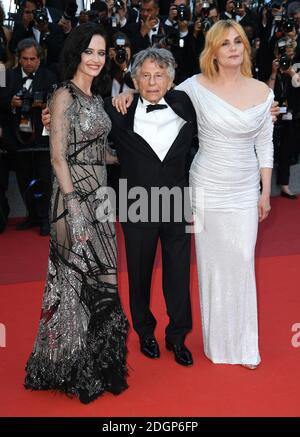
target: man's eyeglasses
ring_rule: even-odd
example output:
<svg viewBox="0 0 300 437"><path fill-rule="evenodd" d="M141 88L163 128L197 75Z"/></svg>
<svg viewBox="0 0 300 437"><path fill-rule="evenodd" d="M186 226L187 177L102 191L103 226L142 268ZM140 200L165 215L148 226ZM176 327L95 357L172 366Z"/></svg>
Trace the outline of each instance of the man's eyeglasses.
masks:
<svg viewBox="0 0 300 437"><path fill-rule="evenodd" d="M162 73L158 73L153 75L146 73L140 75L140 79L144 81L154 80L159 82L160 81L164 79L166 75Z"/></svg>

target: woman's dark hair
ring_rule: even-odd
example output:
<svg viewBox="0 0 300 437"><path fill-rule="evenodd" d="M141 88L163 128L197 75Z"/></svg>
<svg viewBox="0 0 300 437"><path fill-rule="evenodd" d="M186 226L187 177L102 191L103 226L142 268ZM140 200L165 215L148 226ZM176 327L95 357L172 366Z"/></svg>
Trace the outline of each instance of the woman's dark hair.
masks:
<svg viewBox="0 0 300 437"><path fill-rule="evenodd" d="M90 23L85 23L73 29L66 40L60 57L60 73L62 81L67 81L73 78L81 61L81 55L88 47L91 40L94 35L100 35L106 40L105 32L101 25L88 22ZM99 75L93 80L92 87L92 92L96 94L100 94L104 97L110 95L111 87L110 80L110 76L108 75L106 65L104 65Z"/></svg>

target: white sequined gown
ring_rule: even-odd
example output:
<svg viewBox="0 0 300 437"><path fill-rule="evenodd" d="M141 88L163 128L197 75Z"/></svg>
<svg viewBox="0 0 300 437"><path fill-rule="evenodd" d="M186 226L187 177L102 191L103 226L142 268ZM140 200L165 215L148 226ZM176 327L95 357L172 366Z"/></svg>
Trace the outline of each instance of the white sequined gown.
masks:
<svg viewBox="0 0 300 437"><path fill-rule="evenodd" d="M204 217L202 231L195 235L199 280L204 349L206 356L215 363L242 364L258 364L260 360L258 344L258 333L256 287L254 265L254 254L257 235L260 177L259 168L273 166L272 123L270 109L273 99L273 94L271 90L265 102L261 104L242 111L234 107L208 90L194 76L177 87L189 95L197 114L199 150L195 157L190 170L190 183L193 189L193 205L194 213ZM202 188L204 203L195 195L197 186Z"/></svg>

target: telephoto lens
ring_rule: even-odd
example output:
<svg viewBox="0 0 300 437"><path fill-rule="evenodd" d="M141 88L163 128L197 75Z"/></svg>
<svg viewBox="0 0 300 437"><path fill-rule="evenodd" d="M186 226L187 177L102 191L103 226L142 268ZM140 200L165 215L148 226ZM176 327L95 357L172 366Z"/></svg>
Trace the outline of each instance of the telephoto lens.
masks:
<svg viewBox="0 0 300 437"><path fill-rule="evenodd" d="M285 71L289 69L291 65L291 60L285 55L284 55L279 58L279 65L281 70Z"/></svg>
<svg viewBox="0 0 300 437"><path fill-rule="evenodd" d="M123 38L118 38L116 39L115 48L115 52L116 54L115 59L116 63L121 64L125 63L127 60L127 55L125 47L125 39Z"/></svg>

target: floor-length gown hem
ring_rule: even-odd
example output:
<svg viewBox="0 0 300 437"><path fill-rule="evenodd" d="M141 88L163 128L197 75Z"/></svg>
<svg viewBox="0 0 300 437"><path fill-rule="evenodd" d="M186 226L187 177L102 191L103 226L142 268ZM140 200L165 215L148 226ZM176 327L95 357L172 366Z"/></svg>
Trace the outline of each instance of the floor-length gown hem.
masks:
<svg viewBox="0 0 300 437"><path fill-rule="evenodd" d="M254 258L258 224L258 206L260 187L260 169L273 167L273 149L272 138L273 126L270 110L274 93L270 90L265 102L241 111L205 88L199 81L199 76L195 75L179 85L177 89L185 91L191 99L197 114L199 149L190 167L190 185L192 189L192 201L193 213L202 225L201 232L195 233L195 241L199 281L202 327L205 354L213 363L257 365L260 361L258 337L257 303Z"/></svg>
<svg viewBox="0 0 300 437"><path fill-rule="evenodd" d="M38 332L34 347L26 366L25 388L36 390L58 390L70 395L75 395L84 403L90 402L106 391L117 394L127 388L126 345L128 322L122 309L118 292L116 236L114 222L98 219L97 211L106 200L106 158L108 150L107 136L111 128L111 122L103 107L103 99L99 96L87 96L71 83L65 83L55 91L49 103L51 118L50 145L51 154L67 162L72 182L89 234L88 240L84 242L77 242L73 239L68 210L65 204L58 179L54 176L50 216L51 229L48 268Z"/></svg>

